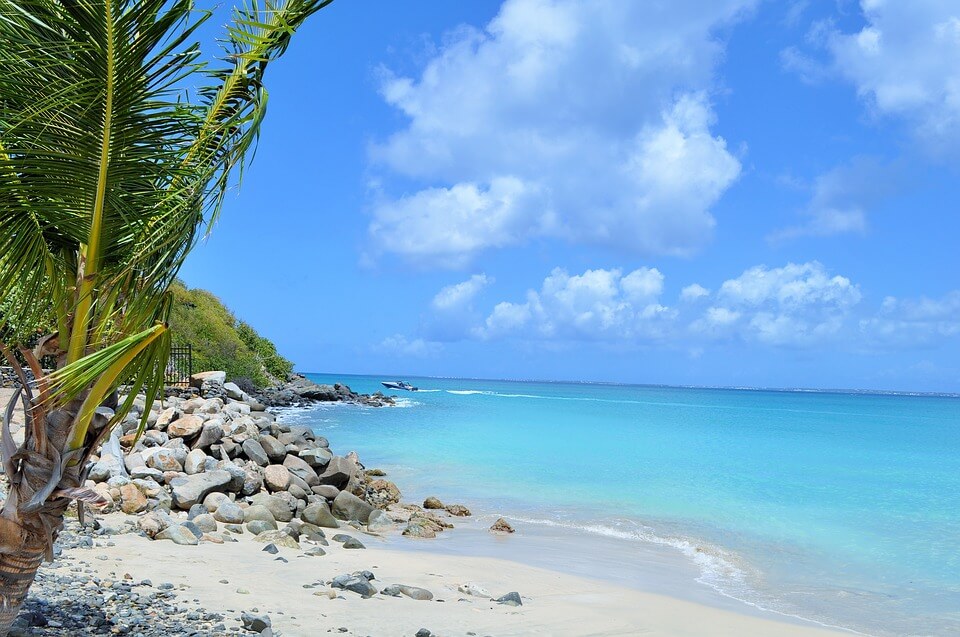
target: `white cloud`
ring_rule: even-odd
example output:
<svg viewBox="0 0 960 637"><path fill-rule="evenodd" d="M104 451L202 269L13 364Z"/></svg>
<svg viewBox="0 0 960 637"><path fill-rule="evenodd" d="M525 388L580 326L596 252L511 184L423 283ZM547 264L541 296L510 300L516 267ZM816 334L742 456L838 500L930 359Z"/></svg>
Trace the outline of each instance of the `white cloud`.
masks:
<svg viewBox="0 0 960 637"><path fill-rule="evenodd" d="M904 346L930 344L937 342L944 338L960 336L960 290L955 290L938 299L923 298L917 299L898 299L894 297L886 297L877 315L860 321L861 332L874 345L900 345Z"/></svg>
<svg viewBox="0 0 960 637"><path fill-rule="evenodd" d="M756 0L697 1L658 3L618 1L506 0L495 18L483 29L461 28L415 78L385 74L381 89L384 99L407 117L408 124L370 151L375 163L394 175L431 186L407 195L385 200L374 207L370 233L377 249L421 262L459 267L483 250L518 244L540 236L618 247L635 254L691 254L709 239L715 222L709 210L738 177L741 163L728 151L725 139L712 134L713 113L707 96L723 48L713 31L739 18Z"/></svg>
<svg viewBox="0 0 960 637"><path fill-rule="evenodd" d="M478 293L495 281L491 278L482 273L471 276L468 280L442 288L434 297L431 304L434 310L443 311L454 311L467 308Z"/></svg>
<svg viewBox="0 0 960 637"><path fill-rule="evenodd" d="M441 344L434 342L425 340L422 338L411 339L401 334L395 334L384 339L377 345L375 349L384 354L400 357L412 357L421 358L434 356L438 354L442 348Z"/></svg>
<svg viewBox="0 0 960 637"><path fill-rule="evenodd" d="M954 146L960 135L960 7L955 0L917 0L910 2L887 0L861 0L861 9L866 23L859 31L847 33L833 32L826 42L836 70L856 86L859 95L878 114L902 117L911 124L918 135L932 146L943 150Z"/></svg>
<svg viewBox="0 0 960 637"><path fill-rule="evenodd" d="M686 302L691 302L710 295L710 291L706 288L698 284L694 283L683 288L680 295L680 300Z"/></svg>
<svg viewBox="0 0 960 637"><path fill-rule="evenodd" d="M801 224L785 228L772 233L768 239L775 241L806 236L830 236L844 234L864 234L868 227L867 214L868 210L893 193L900 179L901 165L883 163L875 157L861 156L817 176L810 187L811 195L810 201L803 213L804 220Z"/></svg>
<svg viewBox="0 0 960 637"><path fill-rule="evenodd" d="M599 340L610 339L655 338L664 334L675 314L673 310L656 302L662 291L663 276L657 269L641 268L624 275L620 269L594 269L572 276L562 269L556 267L544 281L539 292L529 290L523 303L504 302L497 304L482 326L475 329L475 336L486 338L520 335L546 339Z"/></svg>
<svg viewBox="0 0 960 637"><path fill-rule="evenodd" d="M817 261L801 264L789 264L780 268L754 267L747 270L739 277L725 281L717 293L718 304L707 309L702 317L691 323L690 328L694 333L713 338L738 335L743 338L775 345L812 345L834 337L840 333L850 312L861 300L860 289L847 278L839 275L832 276Z"/></svg>

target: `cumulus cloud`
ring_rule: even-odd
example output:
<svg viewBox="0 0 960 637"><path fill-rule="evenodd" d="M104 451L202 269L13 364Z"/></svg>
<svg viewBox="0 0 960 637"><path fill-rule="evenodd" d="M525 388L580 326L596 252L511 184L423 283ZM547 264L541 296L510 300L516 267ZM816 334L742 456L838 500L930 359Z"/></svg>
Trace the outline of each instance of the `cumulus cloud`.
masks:
<svg viewBox="0 0 960 637"><path fill-rule="evenodd" d="M442 350L442 344L419 338L411 339L401 334L395 334L384 339L374 348L383 354L400 357L409 357L422 358L435 356Z"/></svg>
<svg viewBox="0 0 960 637"><path fill-rule="evenodd" d="M385 71L380 91L386 102L404 114L408 124L371 149L373 163L388 174L414 185L411 194L384 198L373 207L370 235L377 250L425 263L460 267L482 251L546 237L611 246L637 254L689 255L709 239L715 222L709 210L739 176L740 162L728 149L726 141L711 131L714 116L708 95L723 48L714 31L738 19L756 0L692 0L674 3L648 3L624 1L506 0L495 18L482 29L465 28L455 31L417 77L402 77Z"/></svg>
<svg viewBox="0 0 960 637"><path fill-rule="evenodd" d="M725 281L717 292L717 304L707 309L702 317L690 324L692 332L709 337L736 336L775 345L801 345L817 343L837 335L844 324L844 320L861 299L861 291L848 278L838 275L831 276L819 262L788 264L782 268L753 267L742 273L739 277Z"/></svg>
<svg viewBox="0 0 960 637"><path fill-rule="evenodd" d="M523 336L545 339L600 340L618 340L638 338L655 338L664 334L676 312L657 301L663 290L663 275L654 268L640 268L625 275L618 269L593 269L574 276L557 267L546 277L539 291L528 290L525 302L502 302L497 304L481 326L474 330L474 335L483 338Z"/></svg>
<svg viewBox="0 0 960 637"><path fill-rule="evenodd" d="M460 310L468 307L478 293L495 281L491 278L482 273L471 276L468 280L442 288L435 296L431 303L432 309L444 312Z"/></svg>
<svg viewBox="0 0 960 637"><path fill-rule="evenodd" d="M807 79L817 79L827 72L839 75L854 85L860 97L875 115L902 117L930 147L943 150L953 147L960 136L960 6L953 0L917 0L913 2L897 2L889 0L861 0L861 9L865 24L858 31L844 32L818 24L814 25L812 40L822 44L831 58L824 66L795 48L785 50L782 56L785 65Z"/></svg>
<svg viewBox="0 0 960 637"><path fill-rule="evenodd" d="M710 292L708 289L698 284L694 283L683 288L680 294L680 300L686 302L691 302L709 296Z"/></svg>
<svg viewBox="0 0 960 637"><path fill-rule="evenodd" d="M844 234L864 234L868 229L868 210L896 191L903 166L884 162L875 157L861 156L817 176L809 188L811 195L810 201L802 213L802 223L776 231L768 237L772 242L806 236L830 236Z"/></svg>
<svg viewBox="0 0 960 637"><path fill-rule="evenodd" d="M860 330L872 345L922 345L935 343L946 337L960 336L960 290L955 290L938 299L923 298L917 299L898 299L894 297L886 297L880 310L877 315L860 321Z"/></svg>

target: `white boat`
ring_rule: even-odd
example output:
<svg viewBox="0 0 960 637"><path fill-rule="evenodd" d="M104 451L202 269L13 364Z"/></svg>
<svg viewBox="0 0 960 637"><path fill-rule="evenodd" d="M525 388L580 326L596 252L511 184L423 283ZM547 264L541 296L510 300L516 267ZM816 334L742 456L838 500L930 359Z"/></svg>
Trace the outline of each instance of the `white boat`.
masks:
<svg viewBox="0 0 960 637"><path fill-rule="evenodd" d="M389 389L411 391L418 391L417 387L413 386L405 381L382 381L381 384L385 387Z"/></svg>

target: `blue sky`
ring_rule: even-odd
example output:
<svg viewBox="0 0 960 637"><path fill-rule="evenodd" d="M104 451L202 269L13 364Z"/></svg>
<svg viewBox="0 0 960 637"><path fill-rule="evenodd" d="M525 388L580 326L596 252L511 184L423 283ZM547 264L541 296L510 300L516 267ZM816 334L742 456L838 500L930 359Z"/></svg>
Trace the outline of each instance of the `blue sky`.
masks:
<svg viewBox="0 0 960 637"><path fill-rule="evenodd" d="M960 294L957 211L960 128L960 8L955 2L706 0L666 3L540 0L457 3L339 1L313 18L267 77L270 105L256 157L209 239L195 250L181 273L188 285L209 289L271 340L303 371L685 384L960 391Z"/></svg>

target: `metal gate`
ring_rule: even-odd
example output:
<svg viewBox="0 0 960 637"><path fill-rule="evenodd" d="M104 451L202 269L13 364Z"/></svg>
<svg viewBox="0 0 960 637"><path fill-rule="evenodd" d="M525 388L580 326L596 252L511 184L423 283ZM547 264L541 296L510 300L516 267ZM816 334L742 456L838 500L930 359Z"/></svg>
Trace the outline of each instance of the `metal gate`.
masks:
<svg viewBox="0 0 960 637"><path fill-rule="evenodd" d="M188 386L192 372L192 345L171 347L169 360L165 372L165 384L168 386Z"/></svg>

